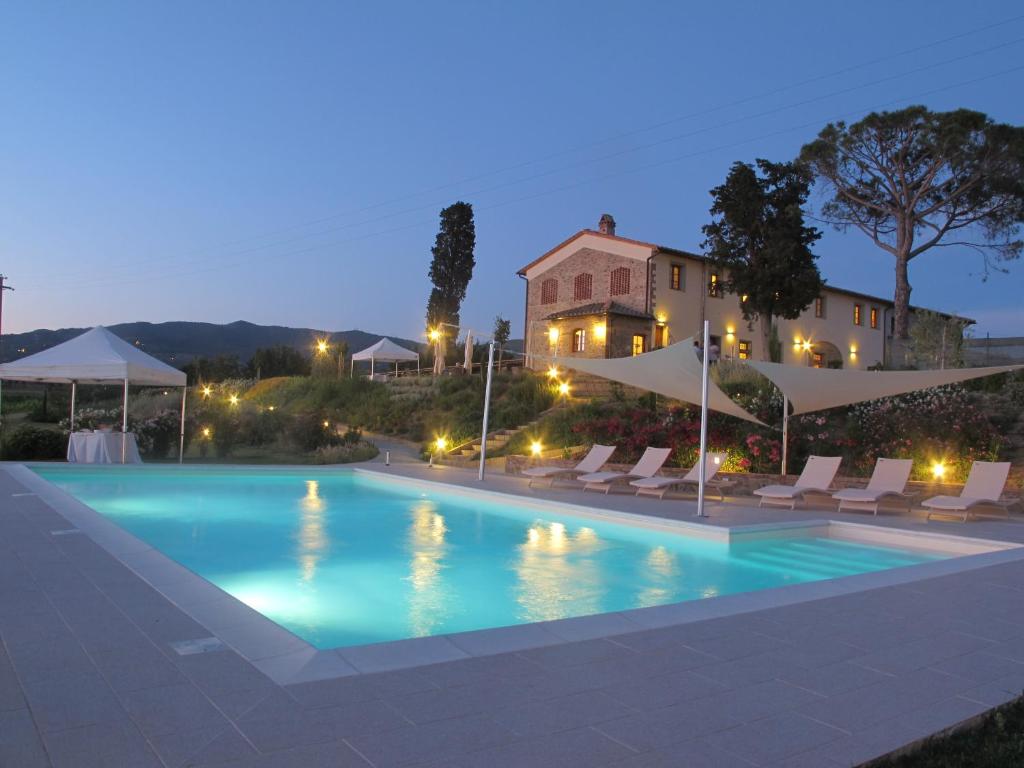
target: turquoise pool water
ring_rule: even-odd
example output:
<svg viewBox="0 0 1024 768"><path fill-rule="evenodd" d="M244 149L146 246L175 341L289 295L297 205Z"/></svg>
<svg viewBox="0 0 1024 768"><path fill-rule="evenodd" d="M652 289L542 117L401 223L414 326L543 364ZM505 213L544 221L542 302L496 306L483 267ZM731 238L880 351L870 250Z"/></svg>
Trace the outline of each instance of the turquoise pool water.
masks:
<svg viewBox="0 0 1024 768"><path fill-rule="evenodd" d="M127 530L321 649L556 619L691 600L898 567L938 559L941 555L801 536L727 544L476 499L348 472L208 471L54 467L36 469L39 474Z"/></svg>

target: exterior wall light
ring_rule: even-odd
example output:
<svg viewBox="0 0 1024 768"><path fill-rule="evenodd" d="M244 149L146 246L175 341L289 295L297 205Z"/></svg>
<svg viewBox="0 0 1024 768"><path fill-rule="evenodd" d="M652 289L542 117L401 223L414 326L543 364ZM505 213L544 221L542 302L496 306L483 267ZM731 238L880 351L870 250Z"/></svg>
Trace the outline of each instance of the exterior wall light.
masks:
<svg viewBox="0 0 1024 768"><path fill-rule="evenodd" d="M603 323L599 323L594 326L593 330L595 339L598 341L604 341L606 337L607 330L607 326Z"/></svg>
<svg viewBox="0 0 1024 768"><path fill-rule="evenodd" d="M533 440L530 447L532 457L533 456L538 458L541 454L543 449L542 443L538 440Z"/></svg>
<svg viewBox="0 0 1024 768"><path fill-rule="evenodd" d="M548 338L551 345L553 346L557 343L559 336L559 331L557 327L552 326L548 330Z"/></svg>

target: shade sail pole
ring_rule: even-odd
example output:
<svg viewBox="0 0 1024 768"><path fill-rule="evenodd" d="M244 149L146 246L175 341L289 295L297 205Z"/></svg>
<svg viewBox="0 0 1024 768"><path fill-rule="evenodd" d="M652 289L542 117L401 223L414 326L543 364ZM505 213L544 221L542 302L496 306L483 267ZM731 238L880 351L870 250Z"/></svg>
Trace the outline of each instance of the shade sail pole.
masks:
<svg viewBox="0 0 1024 768"><path fill-rule="evenodd" d="M129 381L125 377L124 384L123 417L121 448L121 463L126 464L126 438L128 427L128 391Z"/></svg>
<svg viewBox="0 0 1024 768"><path fill-rule="evenodd" d="M187 390L187 384L182 389L181 414L179 444L179 464L183 464L183 458L185 435L186 402Z"/></svg>
<svg viewBox="0 0 1024 768"><path fill-rule="evenodd" d="M478 480L483 481L485 477L485 467L488 427L493 365L494 347L493 339L489 345L485 391L485 397L483 419L479 470L478 475Z"/></svg>
<svg viewBox="0 0 1024 768"><path fill-rule="evenodd" d="M71 385L71 400L70 404L69 429L70 434L75 432L75 412L76 390L76 381L72 380Z"/></svg>
<svg viewBox="0 0 1024 768"><path fill-rule="evenodd" d="M787 475L788 467L788 441L789 403L788 399L784 395L783 402L782 442L781 457L781 474L783 478Z"/></svg>
<svg viewBox="0 0 1024 768"><path fill-rule="evenodd" d="M708 408L709 356L709 321L705 320L703 324L702 353L703 353L701 387L701 418L700 439L698 463L699 467L697 516L704 517L706 465L707 433Z"/></svg>

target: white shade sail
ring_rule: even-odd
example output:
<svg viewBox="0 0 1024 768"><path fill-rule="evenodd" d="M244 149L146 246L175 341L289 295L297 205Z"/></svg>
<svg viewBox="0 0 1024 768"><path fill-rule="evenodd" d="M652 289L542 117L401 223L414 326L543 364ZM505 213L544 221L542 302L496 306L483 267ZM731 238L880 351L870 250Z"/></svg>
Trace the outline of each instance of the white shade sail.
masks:
<svg viewBox="0 0 1024 768"><path fill-rule="evenodd" d="M696 405L701 405L701 385L702 363L698 357L692 337L664 348L631 357L603 359L593 359L569 357L550 357L554 364L598 376ZM713 383L708 384L708 409L760 424L761 422L733 401Z"/></svg>
<svg viewBox="0 0 1024 768"><path fill-rule="evenodd" d="M418 354L399 345L385 337L381 339L373 345L352 355L352 360L373 360L377 362L391 362L414 361L419 359Z"/></svg>
<svg viewBox="0 0 1024 768"><path fill-rule="evenodd" d="M801 367L752 360L749 365L772 381L793 405L792 414L806 413L944 385L1021 369L1022 365L918 371L873 371Z"/></svg>
<svg viewBox="0 0 1024 768"><path fill-rule="evenodd" d="M187 381L185 373L160 361L121 339L101 325L63 343L21 359L0 365L0 379L18 381L95 384L117 381L143 385L184 387Z"/></svg>

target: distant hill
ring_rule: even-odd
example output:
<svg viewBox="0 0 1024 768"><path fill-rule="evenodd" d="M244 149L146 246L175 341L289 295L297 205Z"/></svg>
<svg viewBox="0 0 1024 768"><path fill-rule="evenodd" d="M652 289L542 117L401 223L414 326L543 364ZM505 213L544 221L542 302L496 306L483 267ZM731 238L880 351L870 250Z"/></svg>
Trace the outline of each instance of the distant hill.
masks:
<svg viewBox="0 0 1024 768"><path fill-rule="evenodd" d="M108 326L109 330L148 353L178 368L198 356L237 355L244 364L261 347L287 345L309 353L316 339L325 333L313 329L258 325L244 321L222 324L178 321L161 323L134 322ZM0 361L5 362L27 356L56 345L85 332L88 328L67 328L56 330L41 329L24 333L3 335ZM359 330L347 330L327 333L332 342L346 341L350 351L359 351L375 343L382 335ZM412 340L389 336L395 343L418 352L421 344Z"/></svg>

